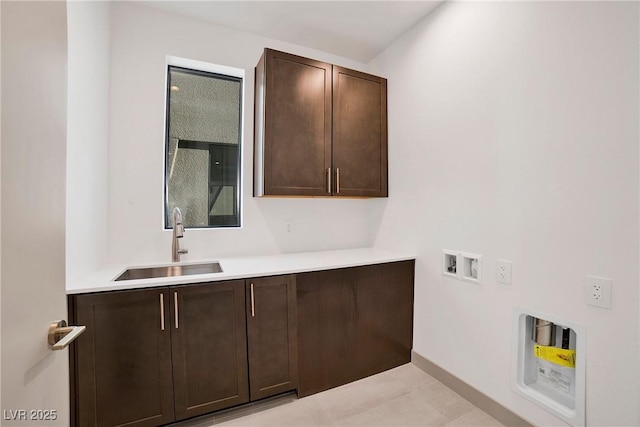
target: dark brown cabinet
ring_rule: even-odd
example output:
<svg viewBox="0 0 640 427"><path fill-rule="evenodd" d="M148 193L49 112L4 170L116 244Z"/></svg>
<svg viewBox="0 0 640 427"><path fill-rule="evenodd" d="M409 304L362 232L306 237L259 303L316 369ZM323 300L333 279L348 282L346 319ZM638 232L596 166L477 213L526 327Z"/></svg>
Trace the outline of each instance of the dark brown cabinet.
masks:
<svg viewBox="0 0 640 427"><path fill-rule="evenodd" d="M247 324L250 390L251 400L255 400L297 389L298 379L296 295L296 287L295 276L275 276L246 281L247 290Z"/></svg>
<svg viewBox="0 0 640 427"><path fill-rule="evenodd" d="M71 346L72 398L72 424L78 426L157 426L226 408L295 389L297 385L297 367L295 285L295 276L276 276L248 281L240 280L149 289L78 295L69 297L69 317L74 323L87 325L87 331Z"/></svg>
<svg viewBox="0 0 640 427"><path fill-rule="evenodd" d="M255 164L254 179L254 195L329 195L330 191L327 186L328 172L331 167L331 124L332 118L331 91L332 69L329 64L277 51L266 49L256 68L256 88L255 121L256 131L254 160Z"/></svg>
<svg viewBox="0 0 640 427"><path fill-rule="evenodd" d="M255 109L254 196L322 196L387 197L387 84L386 79L322 62L266 48L256 68Z"/></svg>
<svg viewBox="0 0 640 427"><path fill-rule="evenodd" d="M69 318L73 323L86 325L88 330L70 347L72 426L158 426L293 390L304 396L344 384L409 362L412 342L414 273L414 260L289 275L169 287L75 295L69 296Z"/></svg>
<svg viewBox="0 0 640 427"><path fill-rule="evenodd" d="M168 314L169 292L167 288L81 295L73 297L70 306L76 311L69 316L87 327L85 332L72 346L71 361L75 366L71 393L75 398L75 409L71 416L76 426L115 426L119 425L154 426L168 423L174 420L174 400L172 378L170 321Z"/></svg>
<svg viewBox="0 0 640 427"><path fill-rule="evenodd" d="M357 196L380 197L387 196L387 91L386 79L333 65L333 167L335 171L334 194L342 196Z"/></svg>
<svg viewBox="0 0 640 427"><path fill-rule="evenodd" d="M298 320L299 380L298 395L305 396L350 382L409 362L411 357L413 316L414 260L375 265L306 273L296 275Z"/></svg>
<svg viewBox="0 0 640 427"><path fill-rule="evenodd" d="M171 335L173 366L173 385L175 404L176 419L182 419L249 402L246 332L244 280L198 285L188 285L170 288L171 316Z"/></svg>

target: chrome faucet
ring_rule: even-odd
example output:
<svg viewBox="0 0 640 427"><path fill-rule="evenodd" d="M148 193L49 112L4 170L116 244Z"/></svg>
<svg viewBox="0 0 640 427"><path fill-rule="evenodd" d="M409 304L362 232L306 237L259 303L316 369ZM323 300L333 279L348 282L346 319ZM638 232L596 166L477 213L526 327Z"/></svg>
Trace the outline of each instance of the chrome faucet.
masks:
<svg viewBox="0 0 640 427"><path fill-rule="evenodd" d="M184 234L183 218L180 209L176 206L173 211L173 228L172 251L172 262L180 262L180 255L188 253L188 249L180 249L179 241L178 239L182 238Z"/></svg>

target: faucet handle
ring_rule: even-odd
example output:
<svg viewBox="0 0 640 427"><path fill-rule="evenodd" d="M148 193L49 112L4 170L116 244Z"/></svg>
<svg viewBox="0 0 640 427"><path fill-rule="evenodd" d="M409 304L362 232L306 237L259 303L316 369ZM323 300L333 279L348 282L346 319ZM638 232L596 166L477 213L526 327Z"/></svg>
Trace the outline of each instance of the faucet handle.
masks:
<svg viewBox="0 0 640 427"><path fill-rule="evenodd" d="M178 253L181 254L186 254L188 253L188 249L186 248L182 248L178 250Z"/></svg>

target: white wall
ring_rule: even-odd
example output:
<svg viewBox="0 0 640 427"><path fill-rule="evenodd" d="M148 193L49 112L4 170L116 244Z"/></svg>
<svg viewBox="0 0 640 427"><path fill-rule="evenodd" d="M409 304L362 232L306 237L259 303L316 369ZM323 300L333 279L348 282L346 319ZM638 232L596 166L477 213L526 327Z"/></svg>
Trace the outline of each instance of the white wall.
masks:
<svg viewBox="0 0 640 427"><path fill-rule="evenodd" d="M639 129L638 2L446 2L373 61L373 70L389 76L390 198L374 245L417 251L414 350L539 426L563 423L510 390L509 375L513 306L531 308L587 326L587 425L639 425L638 309ZM478 253L484 255L484 283L480 286L441 277L441 250L445 248ZM613 309L609 311L585 305L582 286L586 274L613 278ZM513 285L498 285L495 279L495 259L513 260Z"/></svg>
<svg viewBox="0 0 640 427"><path fill-rule="evenodd" d="M66 274L68 282L73 282L99 269L106 260L107 253L108 147L108 134L110 34L110 10L108 1L72 1L67 4L68 26L68 72L67 145Z"/></svg>
<svg viewBox="0 0 640 427"><path fill-rule="evenodd" d="M110 121L109 136L109 261L114 262L136 263L147 262L166 262L170 260L171 231L163 231L163 182L165 59L168 55L245 69L244 103L243 178L243 229L187 230L181 245L190 250L183 260L247 254L261 254L369 246L372 235L371 224L383 201L367 200L289 199L256 199L252 197L253 109L254 68L264 48L270 47L362 70L365 65L310 49L223 28L128 2L116 2L112 4ZM294 233L286 233L285 220L294 220Z"/></svg>

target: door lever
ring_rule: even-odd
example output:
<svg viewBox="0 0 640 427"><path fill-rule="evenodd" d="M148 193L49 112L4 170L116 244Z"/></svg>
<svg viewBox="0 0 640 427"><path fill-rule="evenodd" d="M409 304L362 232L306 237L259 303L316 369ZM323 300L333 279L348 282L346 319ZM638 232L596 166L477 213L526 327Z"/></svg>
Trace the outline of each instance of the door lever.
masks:
<svg viewBox="0 0 640 427"><path fill-rule="evenodd" d="M48 343L51 347L52 350L62 350L70 344L80 335L86 330L86 326L67 326L65 319L60 321L51 323L49 327L48 338Z"/></svg>

